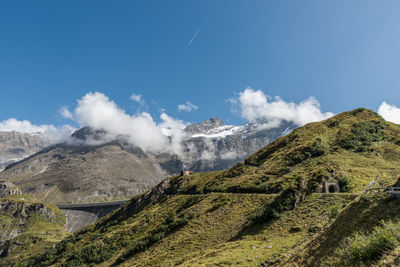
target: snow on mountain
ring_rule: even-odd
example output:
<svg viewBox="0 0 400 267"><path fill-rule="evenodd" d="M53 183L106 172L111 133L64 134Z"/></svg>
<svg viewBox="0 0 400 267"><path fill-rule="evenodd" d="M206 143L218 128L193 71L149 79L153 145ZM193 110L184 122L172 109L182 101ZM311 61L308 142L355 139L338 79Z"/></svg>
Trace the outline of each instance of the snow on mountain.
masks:
<svg viewBox="0 0 400 267"><path fill-rule="evenodd" d="M205 138L216 139L220 138L224 138L230 135L232 135L244 129L244 127L243 126L225 125L223 126L222 126L215 128L209 130L204 133L200 133L192 135L191 138L201 138L201 137Z"/></svg>
<svg viewBox="0 0 400 267"><path fill-rule="evenodd" d="M192 135L183 141L183 153L178 156L184 168L196 171L208 171L225 169L229 168L239 161L243 160L249 155L253 153L279 137L286 134L296 127L292 124L283 122L279 127L269 127L267 122L261 121L247 123L243 126L225 125L219 118L212 118L200 123L190 125L184 130Z"/></svg>

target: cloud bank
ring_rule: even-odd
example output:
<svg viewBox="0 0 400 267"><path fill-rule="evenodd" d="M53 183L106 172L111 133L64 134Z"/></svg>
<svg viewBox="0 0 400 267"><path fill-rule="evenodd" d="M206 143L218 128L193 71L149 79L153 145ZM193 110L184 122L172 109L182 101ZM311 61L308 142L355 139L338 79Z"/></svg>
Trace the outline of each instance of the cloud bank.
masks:
<svg viewBox="0 0 400 267"><path fill-rule="evenodd" d="M312 122L319 121L332 117L334 114L330 112L322 113L319 102L313 97L311 97L297 104L292 102L287 102L279 97L272 98L266 95L260 90L255 90L248 87L244 91L239 93L239 99L231 99L230 102L239 105L241 116L249 121L255 121L260 120L267 121L265 126L272 127L277 127L284 121L291 122L299 126Z"/></svg>
<svg viewBox="0 0 400 267"><path fill-rule="evenodd" d="M400 108L393 105L391 105L385 102L383 102L380 106L378 110L378 114L380 114L385 120L398 124L400 124Z"/></svg>
<svg viewBox="0 0 400 267"><path fill-rule="evenodd" d="M86 93L82 98L77 100L77 104L74 110L70 111L67 107L63 106L58 112L65 118L73 121L81 127L88 126L97 129L105 130L108 132L99 140L89 140L83 141L87 144L92 145L108 142L119 136L123 136L124 140L149 152L168 152L180 154L182 149L181 142L187 136L183 129L188 125L182 121L172 118L163 111L160 115L160 123L155 122L149 113L143 112L136 115L128 114L104 94L97 92ZM52 142L56 143L63 142L79 145L83 142L72 137L71 134L76 130L73 126L66 125L59 127L52 125L35 125L26 119L21 121L11 118L0 123L0 131L15 131L32 134L41 133ZM140 104L145 103L141 96L133 94L130 98Z"/></svg>
<svg viewBox="0 0 400 267"><path fill-rule="evenodd" d="M160 111L159 123L155 121L149 113L145 112L134 114L129 114L104 94L99 92L91 92L78 99L74 109L69 109L65 106L58 111L65 118L70 120L81 127L88 126L93 128L106 130L109 134L99 142L107 142L118 136L124 135L124 139L148 152L168 152L178 154L182 154L182 143L188 136L184 129L188 124L170 116L164 110ZM335 114L328 112L322 112L319 103L313 96L299 103L287 102L279 97L271 97L265 94L260 90L255 90L249 87L238 94L238 97L229 100L233 109L238 111L242 117L249 121L262 121L261 127L266 128L278 127L285 121L301 126L307 123L327 119ZM41 133L54 143L67 141L74 143L74 139L70 137L75 128L68 125L59 126L49 125L35 125L28 121L12 118L0 122L0 131L15 131L32 134ZM378 113L388 121L400 124L400 108L383 102L379 108ZM199 108L189 101L184 104L178 105L178 111L192 111ZM140 95L133 94L130 98L140 104L145 102ZM206 158L210 155L205 153L202 157Z"/></svg>
<svg viewBox="0 0 400 267"><path fill-rule="evenodd" d="M59 127L52 125L33 125L30 121L26 120L18 120L14 118L10 118L10 119L0 122L0 131L8 132L11 131L15 131L23 133L32 134L41 134L50 141L55 143L65 141L72 133L72 132L76 130L73 126L66 125Z"/></svg>

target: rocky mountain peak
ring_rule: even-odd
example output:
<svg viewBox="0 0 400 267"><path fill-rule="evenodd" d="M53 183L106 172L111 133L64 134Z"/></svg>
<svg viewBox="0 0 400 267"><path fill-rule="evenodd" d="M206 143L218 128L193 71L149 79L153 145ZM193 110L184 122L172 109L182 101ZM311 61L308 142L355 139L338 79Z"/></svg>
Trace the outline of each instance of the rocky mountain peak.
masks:
<svg viewBox="0 0 400 267"><path fill-rule="evenodd" d="M87 141L89 140L94 141L98 141L102 140L109 134L106 130L100 129L95 129L91 127L87 126L84 127L76 131L71 135L72 137L82 141Z"/></svg>
<svg viewBox="0 0 400 267"><path fill-rule="evenodd" d="M219 118L215 117L205 120L199 123L188 125L185 129L185 131L191 134L202 133L208 131L208 130L223 126L225 125Z"/></svg>

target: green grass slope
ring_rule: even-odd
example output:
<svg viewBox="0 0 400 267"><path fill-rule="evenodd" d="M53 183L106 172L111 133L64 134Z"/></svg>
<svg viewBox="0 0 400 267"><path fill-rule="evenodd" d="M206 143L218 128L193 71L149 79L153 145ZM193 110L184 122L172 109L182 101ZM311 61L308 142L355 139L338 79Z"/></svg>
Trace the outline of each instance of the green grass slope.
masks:
<svg viewBox="0 0 400 267"><path fill-rule="evenodd" d="M381 220L395 220L398 202L390 200L360 200L359 193L373 183L377 186L388 186L394 184L400 171L400 126L387 122L374 112L366 109L359 109L343 113L325 121L306 125L277 140L227 171L194 174L189 176L171 177L150 191L131 200L125 206L94 224L67 238L43 254L30 259L30 266L202 266L211 266L298 265L319 266L323 264L342 264L341 259L346 255L351 258L352 244L358 244L356 233L368 235L373 231L386 232L375 227L387 227ZM338 180L343 193L335 194L322 194L322 182L329 179ZM397 255L381 253L370 261L375 263L386 257L394 262ZM349 240L349 248L343 248L340 243ZM395 253L397 248L395 244L389 247ZM352 265L356 260L345 262Z"/></svg>
<svg viewBox="0 0 400 267"><path fill-rule="evenodd" d="M293 256L284 263L287 266L381 266L386 257L396 252L396 249L400 248L400 201L383 195L378 195L368 196L364 195L352 202L341 211L334 220L326 228L326 229L309 241L303 246L293 251Z"/></svg>
<svg viewBox="0 0 400 267"><path fill-rule="evenodd" d="M15 266L26 265L27 259L35 255L40 254L65 238L67 234L64 229L65 217L63 213L56 207L52 205L41 203L29 198L28 196L17 195L10 197L0 198L0 266Z"/></svg>

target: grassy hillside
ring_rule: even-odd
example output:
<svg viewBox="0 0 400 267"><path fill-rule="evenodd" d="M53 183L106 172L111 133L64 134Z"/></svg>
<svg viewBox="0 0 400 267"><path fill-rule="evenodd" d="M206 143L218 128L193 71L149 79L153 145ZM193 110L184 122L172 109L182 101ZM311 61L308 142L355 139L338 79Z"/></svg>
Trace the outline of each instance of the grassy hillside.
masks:
<svg viewBox="0 0 400 267"><path fill-rule="evenodd" d="M304 247L293 252L295 256L286 262L286 266L293 266L294 262L301 266L347 266L380 265L379 260L384 258L398 247L400 246L400 236L398 231L400 227L398 224L400 217L400 201L395 199L391 199L383 195L366 196L357 199L340 212L337 217L327 228L314 238L309 241ZM392 224L396 225L397 229L393 231L395 228ZM391 244L392 239L395 239L393 244Z"/></svg>
<svg viewBox="0 0 400 267"><path fill-rule="evenodd" d="M211 266L298 265L318 266L336 264L357 265L361 257L352 259L352 250L358 246L358 236L370 236L373 231L384 232L395 224L400 204L394 199L360 197L360 192L369 186L387 186L395 183L400 171L400 126L387 122L374 112L364 109L359 109L340 114L326 121L308 124L277 140L227 171L194 174L189 176L172 177L145 194L134 198L122 208L111 215L69 237L42 255L31 259L30 266L43 265L78 266L89 265L112 266ZM393 243L386 251L368 259L372 264L385 259L395 261L397 244ZM338 194L321 194L323 180L338 180L342 191ZM360 249L369 251L369 246ZM341 245L348 240L347 247ZM343 261L346 257L351 260Z"/></svg>
<svg viewBox="0 0 400 267"><path fill-rule="evenodd" d="M358 192L366 188L371 182L375 181L375 186L379 185L386 186L393 183L394 177L399 176L400 142L400 126L387 122L377 114L369 110L363 109L358 109L351 112L345 112L323 122L311 123L295 130L288 135L280 138L227 171L217 173L195 174L189 180L182 177L175 178L173 181L184 193L229 192L277 193L286 188L293 186L296 180L300 179L306 182L310 191L318 190L318 186L323 179L349 180L347 185L343 190L350 192Z"/></svg>
<svg viewBox="0 0 400 267"><path fill-rule="evenodd" d="M62 240L67 234L64 229L65 217L61 211L55 206L38 202L26 196L19 195L11 197L0 198L0 266L14 266L24 265L29 257L42 253L46 250Z"/></svg>

